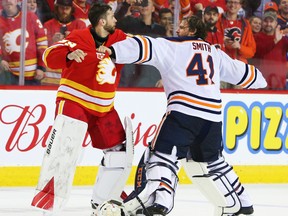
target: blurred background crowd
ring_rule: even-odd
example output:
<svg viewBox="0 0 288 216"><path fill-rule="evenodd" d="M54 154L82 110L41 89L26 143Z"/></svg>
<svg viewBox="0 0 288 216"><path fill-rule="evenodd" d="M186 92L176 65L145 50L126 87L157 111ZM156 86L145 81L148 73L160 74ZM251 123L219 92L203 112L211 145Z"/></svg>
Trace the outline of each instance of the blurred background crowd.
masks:
<svg viewBox="0 0 288 216"><path fill-rule="evenodd" d="M61 74L61 69L57 70L46 68L42 58L43 51L54 43L65 38L73 29L89 28L88 12L92 3L100 1L112 5L117 21L117 27L127 33L148 35L154 37L177 37L178 23L184 17L195 15L202 17L208 31L207 41L217 46L224 51L231 57L247 63L251 63L261 70L268 83L267 89L276 90L287 90L288 62L288 0L201 0L144 0L140 3L135 3L136 0L28 0L24 11L22 0L0 0L0 43L1 47L0 54L0 85L19 85L20 69L24 70L24 85L58 85ZM121 72L121 78L119 87L161 87L161 76L155 67L143 65L125 65ZM221 89L233 89L238 87L222 82ZM25 56L20 44L25 44ZM24 14L27 19L22 19Z"/></svg>

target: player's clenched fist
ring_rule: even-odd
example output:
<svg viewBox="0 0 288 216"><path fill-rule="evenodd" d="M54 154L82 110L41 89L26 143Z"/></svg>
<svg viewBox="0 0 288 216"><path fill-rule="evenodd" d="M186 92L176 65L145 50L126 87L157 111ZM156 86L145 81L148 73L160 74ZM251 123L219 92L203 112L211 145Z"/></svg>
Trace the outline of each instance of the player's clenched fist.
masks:
<svg viewBox="0 0 288 216"><path fill-rule="evenodd" d="M111 49L107 48L109 47L103 46L99 46L101 47L97 48L97 51L103 53L108 52L109 55L113 54L112 53Z"/></svg>
<svg viewBox="0 0 288 216"><path fill-rule="evenodd" d="M67 57L69 60L74 60L79 63L83 61L85 56L88 54L79 49L76 50L68 54Z"/></svg>

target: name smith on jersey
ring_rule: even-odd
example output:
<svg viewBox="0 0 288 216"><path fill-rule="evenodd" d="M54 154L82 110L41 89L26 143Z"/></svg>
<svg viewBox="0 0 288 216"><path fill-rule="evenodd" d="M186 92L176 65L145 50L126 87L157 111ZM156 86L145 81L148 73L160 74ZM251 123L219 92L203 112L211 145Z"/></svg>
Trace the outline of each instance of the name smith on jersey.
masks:
<svg viewBox="0 0 288 216"><path fill-rule="evenodd" d="M208 43L198 42L193 42L192 45L194 50L204 50L210 52L211 52L211 47Z"/></svg>

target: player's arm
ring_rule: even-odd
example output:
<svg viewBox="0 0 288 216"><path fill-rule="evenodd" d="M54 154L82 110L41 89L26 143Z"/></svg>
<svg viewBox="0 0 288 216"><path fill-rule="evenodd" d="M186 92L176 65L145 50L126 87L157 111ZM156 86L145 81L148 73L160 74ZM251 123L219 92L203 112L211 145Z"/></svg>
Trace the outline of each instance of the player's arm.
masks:
<svg viewBox="0 0 288 216"><path fill-rule="evenodd" d="M75 61L79 63L83 61L85 56L88 54L83 51L75 48L76 44L68 40L64 39L65 40L60 41L46 49L43 55L43 59L46 65L50 68L55 69L64 68L68 66L73 61Z"/></svg>
<svg viewBox="0 0 288 216"><path fill-rule="evenodd" d="M62 46L58 46L52 45L54 46L49 47L44 51L43 56L43 60L46 66L52 69L54 69L65 68L67 64L67 56L70 51L68 47Z"/></svg>
<svg viewBox="0 0 288 216"><path fill-rule="evenodd" d="M111 57L115 59L115 63L122 64L140 64L155 65L155 63L159 61L158 56L154 53L156 53L156 48L155 44L157 39L152 38L147 36L141 36L137 35L139 36L129 37L122 41L118 42L114 44L106 50L106 48L102 49L101 46L98 50L99 52L103 52L107 51ZM158 50L159 52L160 54L160 50Z"/></svg>
<svg viewBox="0 0 288 216"><path fill-rule="evenodd" d="M241 86L244 88L253 89L264 88L268 85L262 74L256 67L252 65L246 64L244 62L234 59L230 58L226 53L219 49L217 49L218 55L219 53L220 65L220 80L223 81L228 82L232 84Z"/></svg>

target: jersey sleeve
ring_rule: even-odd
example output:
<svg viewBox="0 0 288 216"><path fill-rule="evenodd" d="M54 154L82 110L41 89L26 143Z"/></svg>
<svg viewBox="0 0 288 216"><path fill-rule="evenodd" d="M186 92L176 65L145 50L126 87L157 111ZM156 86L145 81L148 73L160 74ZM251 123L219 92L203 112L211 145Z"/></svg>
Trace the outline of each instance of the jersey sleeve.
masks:
<svg viewBox="0 0 288 216"><path fill-rule="evenodd" d="M264 88L268 85L262 74L255 66L247 64L241 61L234 59L230 58L226 53L219 49L215 50L217 51L219 55L220 65L220 80L223 81L227 82L232 84L241 86L246 89L253 89Z"/></svg>
<svg viewBox="0 0 288 216"><path fill-rule="evenodd" d="M52 69L61 69L66 67L67 66L67 62L66 58L68 53L70 52L69 41L65 40L63 40L49 47L44 51L43 56L43 60L46 66Z"/></svg>
<svg viewBox="0 0 288 216"><path fill-rule="evenodd" d="M156 39L146 36L136 36L132 37L128 37L127 39L120 42L115 43L113 46L115 52L116 58L116 63L121 64L144 64L155 65L152 63L157 62L157 56L153 54L153 49L155 49L155 44L153 43Z"/></svg>

